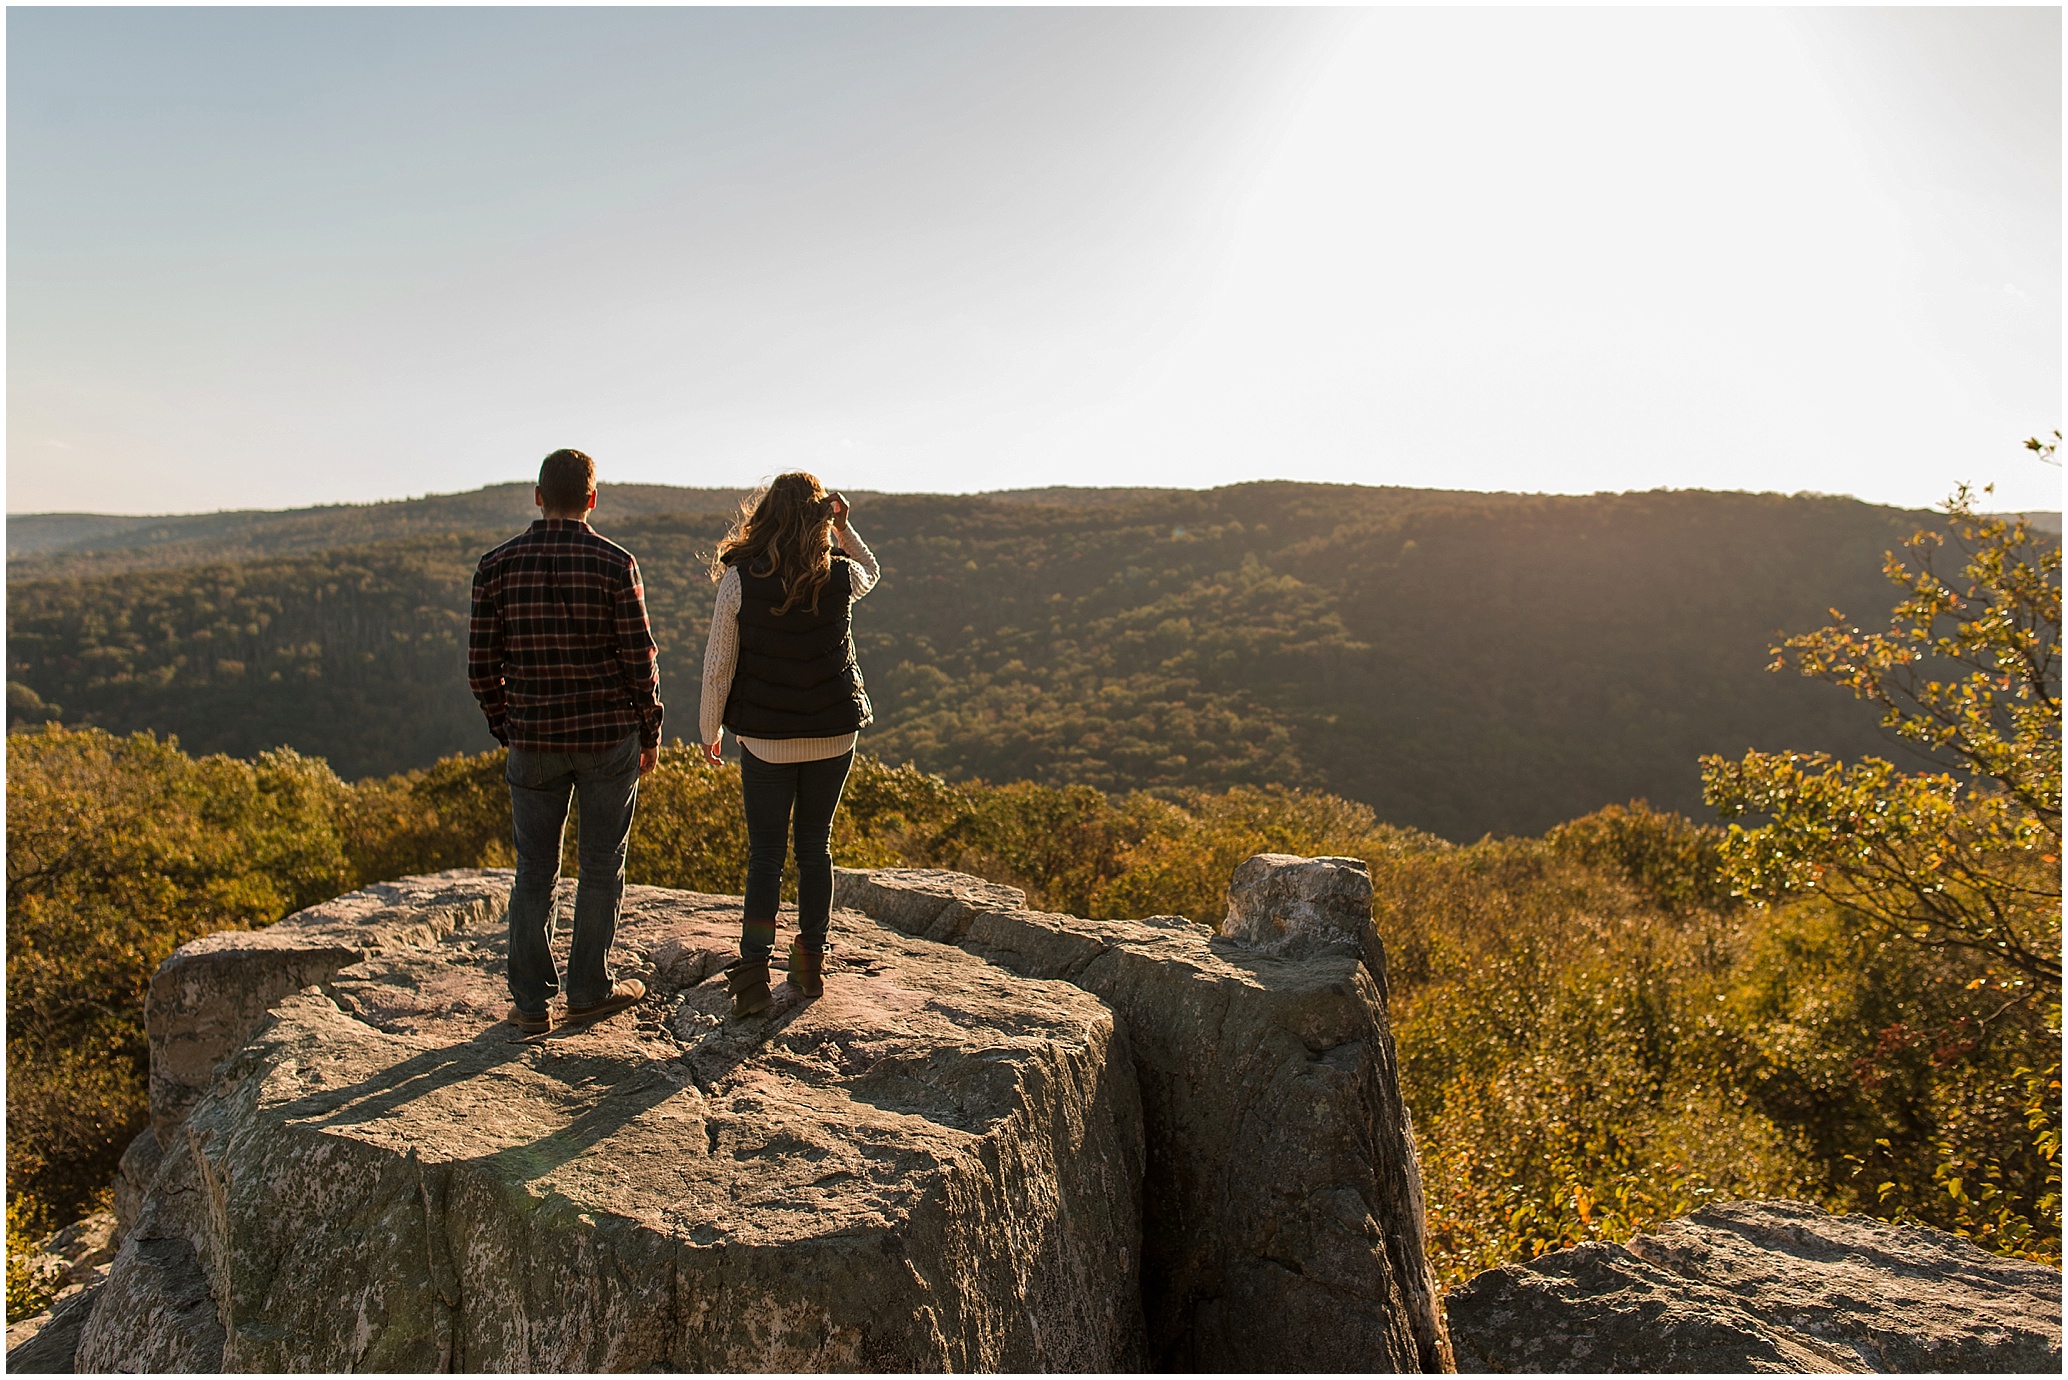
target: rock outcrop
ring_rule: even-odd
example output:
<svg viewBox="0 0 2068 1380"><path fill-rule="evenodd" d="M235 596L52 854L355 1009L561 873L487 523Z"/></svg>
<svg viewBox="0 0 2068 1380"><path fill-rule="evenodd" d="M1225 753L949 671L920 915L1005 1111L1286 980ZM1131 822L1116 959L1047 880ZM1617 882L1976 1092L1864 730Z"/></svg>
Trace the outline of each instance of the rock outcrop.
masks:
<svg viewBox="0 0 2068 1380"><path fill-rule="evenodd" d="M211 934L181 947L155 972L146 999L146 1029L149 1042L152 1130L162 1133L179 1123L210 1084L215 1066L243 1044L279 1000L309 985L326 982L341 969L386 951L430 946L462 926L479 925L504 913L511 881L509 872L467 870L381 883L291 915L264 929Z"/></svg>
<svg viewBox="0 0 2068 1380"><path fill-rule="evenodd" d="M155 972L146 997L151 1123L126 1149L112 1191L119 1236L133 1224L163 1154L161 1139L177 1127L210 1084L217 1064L242 1046L279 1000L305 987L326 982L345 967L386 951L430 945L462 926L484 924L505 912L511 875L503 870L461 870L380 883L292 914L265 929L212 933L179 948Z"/></svg>
<svg viewBox="0 0 2068 1380"><path fill-rule="evenodd" d="M507 872L456 872L371 887L254 933L210 936L173 955L151 986L152 1124L125 1156L113 1214L52 1241L70 1283L55 1310L9 1331L10 1371L392 1370L1445 1370L1507 1371L2058 1371L2059 1272L1993 1256L1946 1234L1774 1203L1714 1206L1622 1246L1591 1244L1479 1276L1439 1305L1423 1252L1422 1190L1387 1017L1384 954L1369 923L1369 876L1346 860L1261 856L1238 871L1222 933L1175 916L1108 922L1030 911L1020 891L944 871L840 871L827 995L809 1002L784 984L768 1017L729 1024L719 970L736 950L739 899L630 887L618 944L620 971L646 979L649 999L611 1020L524 1040L504 1023Z"/></svg>
<svg viewBox="0 0 2068 1380"><path fill-rule="evenodd" d="M905 934L946 943L958 942L978 914L1025 909L1025 891L952 871L915 869L836 869L835 901Z"/></svg>
<svg viewBox="0 0 2068 1380"><path fill-rule="evenodd" d="M1367 863L1357 859L1333 856L1309 858L1278 854L1254 855L1236 868L1229 885L1227 913L1219 928L1222 935L1278 957L1296 957L1340 947L1361 955L1377 939L1372 922L1373 887ZM1370 965L1382 975L1383 963L1375 958Z"/></svg>
<svg viewBox="0 0 2068 1380"><path fill-rule="evenodd" d="M1176 917L1105 923L1026 910L1024 893L950 872L840 872L827 995L808 1002L784 984L768 1017L731 1024L718 972L737 946L739 899L629 887L618 966L651 989L632 1013L526 1041L503 1023L507 872L459 872L372 887L252 934L209 936L169 959L151 988L153 1126L126 1155L117 1192L123 1246L38 1355L95 1370L1446 1370L1451 1353L1423 1252L1421 1189L1385 1011L1383 959L1348 867L1274 858L1275 886L1309 908L1281 930L1241 939Z"/></svg>
<svg viewBox="0 0 2068 1380"><path fill-rule="evenodd" d="M1173 916L1119 923L1026 911L1020 893L949 873L838 870L835 900L892 925L928 934L1028 977L1065 980L1109 1003L1126 1031L1142 1092L1150 1164L1144 1198L1144 1299L1152 1364L1158 1369L1197 1371L1409 1371L1449 1369L1449 1348L1424 1252L1422 1190L1383 997L1383 960L1369 931L1370 882L1365 875L1361 920L1335 906L1315 924L1346 943L1310 935L1289 954L1278 933L1261 949Z"/></svg>
<svg viewBox="0 0 2068 1380"><path fill-rule="evenodd" d="M481 873L401 886L424 897L413 919L364 894L337 904L364 921L291 927L273 946L238 936L259 983L287 988L241 1040L235 1028L251 1007L220 944L186 954L164 973L190 1040L180 1075L191 1080L201 1038L236 1044L185 1116L160 1132L160 1162L78 1342L80 1370L1133 1370L1143 1365L1140 1216L1145 1154L1135 1063L1111 1011L1069 983L1026 980L949 946L913 939L854 915L840 917L838 966L822 1000L806 1002L785 986L765 1021L728 1026L715 973L738 943L738 900L630 887L617 953L653 992L632 1014L526 1043L503 1024L505 934L492 906L452 908L434 896L507 882Z"/></svg>
<svg viewBox="0 0 2068 1380"><path fill-rule="evenodd" d="M1757 1202L1712 1206L1620 1246L1591 1242L1481 1275L1452 1291L1445 1302L1461 1372L2059 1372L2061 1364L2061 1277L2058 1270L1997 1256L1944 1232L1828 1213L1803 1203Z"/></svg>

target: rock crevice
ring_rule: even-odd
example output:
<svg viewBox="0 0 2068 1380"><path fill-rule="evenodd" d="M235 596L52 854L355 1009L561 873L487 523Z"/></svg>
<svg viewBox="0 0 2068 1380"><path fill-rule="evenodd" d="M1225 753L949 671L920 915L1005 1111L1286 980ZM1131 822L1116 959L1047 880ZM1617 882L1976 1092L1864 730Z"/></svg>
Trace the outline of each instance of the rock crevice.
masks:
<svg viewBox="0 0 2068 1380"><path fill-rule="evenodd" d="M1144 1300L1152 1364L1170 1370L1450 1370L1449 1346L1424 1250L1422 1191L1380 980L1365 964L1377 945L1337 918L1328 941L1262 949L1171 916L1122 923L1027 911L1018 892L946 873L837 871L836 902L895 923L911 923L1017 974L1069 982L1109 1004L1127 1033L1142 1091L1148 1148ZM1364 877L1362 926L1369 930L1369 878Z"/></svg>

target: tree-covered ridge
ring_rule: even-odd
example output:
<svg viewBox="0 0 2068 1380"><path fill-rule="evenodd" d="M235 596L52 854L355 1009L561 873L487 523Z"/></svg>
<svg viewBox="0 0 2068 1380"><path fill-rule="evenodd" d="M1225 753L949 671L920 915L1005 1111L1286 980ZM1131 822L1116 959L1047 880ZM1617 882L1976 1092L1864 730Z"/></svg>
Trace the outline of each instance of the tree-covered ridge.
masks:
<svg viewBox="0 0 2068 1380"><path fill-rule="evenodd" d="M465 644L464 584L476 552L463 539L437 537L355 551L70 581L16 582L9 591L10 680L25 683L69 721L152 727L179 734L200 751L253 752L294 743L363 771L368 763L433 760L470 730L471 701L445 693Z"/></svg>
<svg viewBox="0 0 2068 1380"><path fill-rule="evenodd" d="M15 514L7 517L8 572L13 579L100 575L139 569L162 569L324 550L409 536L513 528L535 516L531 481L487 485L477 490L363 504L338 504L291 510L247 510L160 516L121 516L84 513ZM600 492L600 508L618 522L636 516L729 512L748 489L605 482ZM985 496L994 503L1099 508L1123 506L1170 491L1153 489L1052 487L994 492ZM847 490L848 496L865 503L876 496L866 490Z"/></svg>
<svg viewBox="0 0 2068 1380"><path fill-rule="evenodd" d="M1022 497L886 496L856 507L856 523L883 560L885 581L856 611L857 642L878 715L870 750L953 778L1024 779L1116 791L1297 781L1369 803L1382 818L1456 838L1538 831L1609 802L1643 796L1669 808L1701 810L1697 757L1785 747L1854 756L1884 748L1878 731L1833 688L1768 676L1760 669L1776 637L1823 621L1827 610L1880 606L1880 557L1916 528L1921 516L1840 499L1684 492L1560 498L1271 483L1065 503ZM246 562L12 584L9 676L68 722L176 733L194 750L250 755L282 743L327 759L348 778L408 769L487 744L462 678L466 582L474 559L506 532L484 529ZM694 737L702 646L713 595L701 562L724 526L722 514L618 517L599 509L598 529L639 554L659 640L669 734ZM13 721L45 718L24 693Z"/></svg>
<svg viewBox="0 0 2068 1380"><path fill-rule="evenodd" d="M474 491L368 504L333 505L286 511L249 510L155 517L116 517L67 513L11 515L7 518L9 579L84 577L147 569L165 569L320 551L411 537L473 531L515 530L536 515L530 482L498 484ZM632 484L606 486L610 511L621 517L656 513L727 511L747 491Z"/></svg>

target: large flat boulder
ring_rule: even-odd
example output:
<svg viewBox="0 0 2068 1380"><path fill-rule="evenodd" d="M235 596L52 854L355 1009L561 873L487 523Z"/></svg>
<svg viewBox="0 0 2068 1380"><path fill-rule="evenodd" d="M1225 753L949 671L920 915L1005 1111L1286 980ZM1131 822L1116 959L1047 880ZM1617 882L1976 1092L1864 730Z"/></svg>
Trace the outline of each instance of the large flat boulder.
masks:
<svg viewBox="0 0 2068 1380"><path fill-rule="evenodd" d="M146 994L150 1122L125 1151L111 1192L118 1238L132 1227L165 1150L191 1108L211 1084L217 1065L244 1044L279 1000L307 986L325 984L341 969L384 951L432 945L462 926L484 924L504 914L513 874L510 869L463 869L375 884L291 914L269 927L207 935L177 949L156 970Z"/></svg>
<svg viewBox="0 0 2068 1380"><path fill-rule="evenodd" d="M925 931L1025 977L1065 980L1109 1004L1124 1027L1142 1089L1149 1167L1144 1196L1144 1301L1153 1367L1189 1371L1430 1371L1449 1369L1450 1352L1425 1255L1422 1193L1407 1110L1401 1100L1380 967L1367 968L1360 943L1325 945L1304 953L1270 953L1174 916L1121 923L1026 911L1008 895L986 909L957 873L838 870L836 901L872 914L917 915L934 898L956 898L936 907Z"/></svg>
<svg viewBox="0 0 2068 1380"><path fill-rule="evenodd" d="M163 1140L209 1086L217 1063L241 1046L278 1000L304 987L327 982L335 973L376 953L434 944L460 927L482 923L505 912L512 872L470 869L380 883L295 913L263 929L218 933L181 946L154 973L146 998L146 1030L149 1043L151 1131Z"/></svg>
<svg viewBox="0 0 2068 1380"><path fill-rule="evenodd" d="M497 1020L506 1006L504 925L491 916L427 921L426 943L392 944L278 998L176 1127L78 1345L79 1369L369 1370L1130 1370L1142 1368L1142 1113L1133 1060L1112 1011L1068 982L1029 980L959 951L844 913L825 997L808 1003L784 985L768 1018L730 1025L716 971L738 944L738 899L631 887L618 937L619 971L645 976L651 995L630 1014L526 1043Z"/></svg>
<svg viewBox="0 0 2068 1380"><path fill-rule="evenodd" d="M2010 1372L2059 1373L2061 1362L2061 1276L2058 1270L1991 1254L1949 1233L1829 1213L1800 1202L1751 1202L1711 1206L1622 1245L1589 1243L1481 1274L1449 1294L1446 1303L1460 1370L1481 1372Z"/></svg>

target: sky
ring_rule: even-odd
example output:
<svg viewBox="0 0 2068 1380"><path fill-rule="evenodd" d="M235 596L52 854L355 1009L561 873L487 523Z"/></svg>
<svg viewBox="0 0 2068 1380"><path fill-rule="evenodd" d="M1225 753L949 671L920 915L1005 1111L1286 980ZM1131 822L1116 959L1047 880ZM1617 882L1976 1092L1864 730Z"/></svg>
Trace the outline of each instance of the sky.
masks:
<svg viewBox="0 0 2068 1380"><path fill-rule="evenodd" d="M1570 493L1669 487L1839 493L1921 508L1964 482L1995 485L1991 508L2060 508L2060 475L2020 445L2062 424L2060 10L185 9L11 8L7 17L8 510L146 513L371 501L525 478L558 445L594 454L602 480L734 486L799 467L856 490L969 491L1062 484L1206 486L1264 478Z"/></svg>

